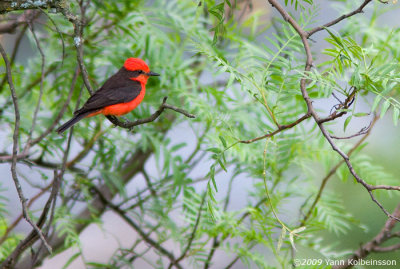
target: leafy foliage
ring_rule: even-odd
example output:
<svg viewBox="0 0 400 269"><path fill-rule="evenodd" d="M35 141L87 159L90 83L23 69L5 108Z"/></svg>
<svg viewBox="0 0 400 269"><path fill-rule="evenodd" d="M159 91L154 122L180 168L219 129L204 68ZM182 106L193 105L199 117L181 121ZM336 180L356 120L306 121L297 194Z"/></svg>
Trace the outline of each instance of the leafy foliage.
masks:
<svg viewBox="0 0 400 269"><path fill-rule="evenodd" d="M315 233L320 236L349 234L352 228L363 226L356 216L346 208L340 195L325 191L313 206L321 181L340 160L322 135L314 121L305 120L286 129L279 128L295 122L308 111L298 84L302 78L307 78L307 91L314 102L321 102L335 94L347 98L354 92L355 104L346 111L345 129L352 127L352 118L368 115L358 110L359 103L366 101L369 113L376 113L383 117L391 109L394 126L398 123L400 111L398 79L400 54L398 30L382 28L371 22L379 16L377 10L371 19L362 16L349 19L339 33L329 28L324 30L327 43L322 55L313 47L316 58L325 57L326 61L315 65L310 72L304 72L305 53L302 41L297 32L284 19L265 21L265 12L251 10L245 1L229 1L155 0L151 5L145 1L94 1L88 8L86 16L89 20L84 29L84 61L91 84L97 88L120 67L125 58L134 56L144 58L152 70L162 74L159 79L150 79L146 87L146 100L126 117L127 121L146 117L156 110L164 96L168 96L168 102L195 114L197 119L191 120L166 110L157 121L128 130L113 127L103 116L81 121L74 129L69 156L51 231L63 240L61 249L77 246L79 251L70 257L64 268L81 259L88 268L128 268L141 259L153 268L172 268L174 261L169 254L169 243L179 247L179 252L171 252L176 260L180 255L187 269L212 266L215 252L229 256L224 266L239 259L245 266L261 268L287 268L291 266L294 251L301 245L328 258L339 257L340 252L331 250L331 245L316 241ZM88 96L81 76L71 85L77 67L72 25L60 14L49 15L64 37L66 57L62 58L59 34L48 21L40 32L40 42L46 45L46 77L34 137L51 125L68 98L68 86L73 90L63 120L67 119ZM103 225L100 216L106 210L112 210L138 233L138 239L118 248L106 263L85 259L79 233L89 224ZM52 132L31 148L27 159L18 163L18 168L30 174L26 179L35 193L48 186L53 171L62 167L68 136L61 137ZM23 116L21 121L20 152L28 138L40 90L40 57L36 54L26 62L16 62L13 67L13 76ZM355 168L368 184L396 184L393 176L366 154L360 154L364 144L351 157ZM286 1L285 6L293 5L297 13L297 21L305 30L325 22L319 21L317 5L312 0ZM8 152L14 123L13 110L9 93L4 86L0 92L2 133L6 136L1 151ZM2 244L0 259L7 257L18 243L20 235L12 232ZM10 225L3 214L8 202L0 197L0 236ZM347 167L341 164L332 174L344 184L350 177ZM276 131L276 134L250 143L245 141ZM347 142L339 145L347 152L351 150L353 143ZM332 107L321 107L321 114L331 114ZM80 14L79 5L70 5L73 14ZM245 198L237 196L234 188L240 188ZM330 125L329 131L335 134L336 126ZM33 47L34 38L28 35ZM85 212L83 217L76 212Z"/></svg>

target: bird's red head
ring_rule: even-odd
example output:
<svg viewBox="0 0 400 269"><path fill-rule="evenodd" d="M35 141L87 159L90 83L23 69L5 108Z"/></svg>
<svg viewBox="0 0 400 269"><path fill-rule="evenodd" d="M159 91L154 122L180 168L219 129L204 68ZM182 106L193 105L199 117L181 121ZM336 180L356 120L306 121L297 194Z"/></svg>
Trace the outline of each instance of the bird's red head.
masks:
<svg viewBox="0 0 400 269"><path fill-rule="evenodd" d="M125 61L124 65L125 69L129 70L130 71L142 70L146 72L146 73L150 72L150 70L148 66L142 59L138 58L129 58Z"/></svg>

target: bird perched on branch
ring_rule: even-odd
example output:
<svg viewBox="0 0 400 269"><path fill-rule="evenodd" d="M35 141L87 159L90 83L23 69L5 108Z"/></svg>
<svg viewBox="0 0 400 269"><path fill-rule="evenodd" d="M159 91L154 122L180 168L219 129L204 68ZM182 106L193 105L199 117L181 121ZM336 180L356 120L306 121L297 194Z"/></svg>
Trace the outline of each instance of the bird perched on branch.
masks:
<svg viewBox="0 0 400 269"><path fill-rule="evenodd" d="M138 58L128 58L121 69L107 80L102 87L93 94L82 107L74 112L74 117L58 128L57 131L60 134L84 118L91 117L99 114L119 116L126 114L136 108L143 100L145 93L145 86L150 75L151 76L159 76L159 74L152 72L144 61Z"/></svg>

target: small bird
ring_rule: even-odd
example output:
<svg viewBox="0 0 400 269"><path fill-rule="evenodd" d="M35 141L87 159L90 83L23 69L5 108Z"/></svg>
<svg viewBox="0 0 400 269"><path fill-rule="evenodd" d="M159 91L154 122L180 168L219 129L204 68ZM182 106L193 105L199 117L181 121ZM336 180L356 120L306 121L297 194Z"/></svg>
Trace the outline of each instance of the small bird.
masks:
<svg viewBox="0 0 400 269"><path fill-rule="evenodd" d="M142 101L145 95L145 86L150 75L151 76L159 76L159 74L152 72L144 61L139 58L128 58L121 69L107 80L102 87L93 94L82 107L74 112L74 117L65 123L56 130L60 134L84 118L91 117L99 114L119 116L126 114L136 108Z"/></svg>

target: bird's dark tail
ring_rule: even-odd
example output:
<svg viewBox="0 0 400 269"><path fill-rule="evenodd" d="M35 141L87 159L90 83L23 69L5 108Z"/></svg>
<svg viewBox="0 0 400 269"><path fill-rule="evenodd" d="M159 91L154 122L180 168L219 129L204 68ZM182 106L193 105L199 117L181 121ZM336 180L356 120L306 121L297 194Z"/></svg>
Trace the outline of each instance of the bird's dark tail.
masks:
<svg viewBox="0 0 400 269"><path fill-rule="evenodd" d="M61 134L69 128L71 127L78 122L90 114L90 112L86 112L86 113L77 114L71 119L65 123L56 130L59 134Z"/></svg>

